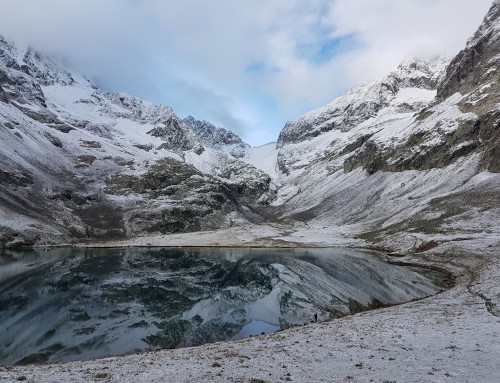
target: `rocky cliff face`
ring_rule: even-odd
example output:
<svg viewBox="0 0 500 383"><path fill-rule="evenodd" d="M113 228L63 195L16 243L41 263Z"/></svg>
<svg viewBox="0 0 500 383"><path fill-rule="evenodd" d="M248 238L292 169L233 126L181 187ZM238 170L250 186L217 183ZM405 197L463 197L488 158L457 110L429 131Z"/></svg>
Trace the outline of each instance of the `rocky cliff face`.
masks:
<svg viewBox="0 0 500 383"><path fill-rule="evenodd" d="M244 157L249 146L249 145L243 142L241 138L234 133L223 128L219 128L207 121L196 120L192 115L182 120L196 135L203 145L207 146L219 151L223 151L228 153L232 156L238 158Z"/></svg>
<svg viewBox="0 0 500 383"><path fill-rule="evenodd" d="M473 92L478 86L488 84L498 78L498 67L500 44L500 27L499 23L500 15L500 2L495 0L479 28L469 40L466 46L451 62L446 71L446 77L440 83L438 87L438 99L442 100L458 92L462 94L467 94Z"/></svg>
<svg viewBox="0 0 500 383"><path fill-rule="evenodd" d="M165 142L156 148L159 149L165 149L173 151L179 151L194 150L196 154L200 154L205 150L201 144L196 138L192 131L174 115L171 115L158 126L146 133L154 137L158 137Z"/></svg>
<svg viewBox="0 0 500 383"><path fill-rule="evenodd" d="M475 138L482 153L482 163L489 171L500 172L500 111L498 107L498 100L500 100L500 72L499 68L500 56L500 1L494 1L492 6L478 30L467 43L466 47L453 59L447 69L445 78L438 86L437 100L444 100L457 93L465 95L458 105L461 111L474 113L477 117L477 128L475 134Z"/></svg>

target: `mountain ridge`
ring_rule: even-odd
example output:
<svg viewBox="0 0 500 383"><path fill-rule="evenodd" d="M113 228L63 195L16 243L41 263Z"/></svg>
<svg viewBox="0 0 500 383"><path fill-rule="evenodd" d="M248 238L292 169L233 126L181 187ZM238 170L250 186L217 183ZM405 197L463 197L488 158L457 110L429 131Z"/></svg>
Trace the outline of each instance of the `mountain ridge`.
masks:
<svg viewBox="0 0 500 383"><path fill-rule="evenodd" d="M246 217L255 218L255 214L246 205L253 205L268 188L269 177L257 169L223 152L202 145L198 137L169 107L154 105L133 96L102 91L82 76L62 69L57 62L29 48L24 54L2 38L0 42L0 137L3 143L0 159L1 176L0 193L0 247L21 247L36 244L50 244L91 238L104 239L119 238L151 231L164 233L226 227L237 221L248 222Z"/></svg>
<svg viewBox="0 0 500 383"><path fill-rule="evenodd" d="M8 248L73 241L107 240L146 235L220 229L252 223L288 225L292 223L345 231L348 235L382 245L397 237L417 237L420 242L432 235L497 231L482 213L497 216L500 202L493 191L500 183L498 59L499 55L498 32L499 2L495 1L477 32L455 58L407 59L384 78L355 87L326 105L288 122L281 132L274 150L270 144L253 149L230 131L190 117L181 120L170 107L151 104L133 96L103 91L79 74L66 70L56 62L31 49L23 53L2 38L0 42L0 138L4 144L0 158L0 247Z"/></svg>

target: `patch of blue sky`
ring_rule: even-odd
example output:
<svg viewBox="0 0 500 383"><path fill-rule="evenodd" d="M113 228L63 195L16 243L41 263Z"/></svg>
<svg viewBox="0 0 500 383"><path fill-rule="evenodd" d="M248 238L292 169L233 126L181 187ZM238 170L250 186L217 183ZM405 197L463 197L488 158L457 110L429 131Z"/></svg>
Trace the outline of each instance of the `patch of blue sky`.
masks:
<svg viewBox="0 0 500 383"><path fill-rule="evenodd" d="M125 0L125 3L129 5L136 6L136 5L140 5L144 2L141 0Z"/></svg>
<svg viewBox="0 0 500 383"><path fill-rule="evenodd" d="M247 74L263 75L275 73L279 72L279 69L275 67L270 66L263 62L252 62L244 68L244 72Z"/></svg>
<svg viewBox="0 0 500 383"><path fill-rule="evenodd" d="M333 38L323 39L315 43L299 45L296 50L298 56L316 65L320 65L330 61L335 57L357 48L359 48L359 42L354 34L342 36Z"/></svg>

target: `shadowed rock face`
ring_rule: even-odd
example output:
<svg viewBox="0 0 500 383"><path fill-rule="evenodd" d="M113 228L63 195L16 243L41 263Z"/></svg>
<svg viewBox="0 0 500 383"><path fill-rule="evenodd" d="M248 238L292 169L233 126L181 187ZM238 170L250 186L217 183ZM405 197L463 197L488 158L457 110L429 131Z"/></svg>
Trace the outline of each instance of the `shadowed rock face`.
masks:
<svg viewBox="0 0 500 383"><path fill-rule="evenodd" d="M420 132L412 134L404 144L391 148L384 148L371 141L367 142L356 154L345 159L344 164L344 172L350 172L359 167L372 174L378 171L396 172L407 170L428 170L434 168L442 168L451 164L459 158L471 154L481 146L479 134L480 121L475 119L461 122L460 127L444 136L442 141L436 145L426 145L426 141L430 140L435 132ZM421 147L426 150L415 150L415 147Z"/></svg>
<svg viewBox="0 0 500 383"><path fill-rule="evenodd" d="M479 86L495 82L498 78L498 68L499 62L498 55L500 51L500 2L495 0L476 33L470 38L465 49L464 49L452 60L447 68L445 77L438 87L437 98L443 100L457 92L465 94L475 91Z"/></svg>
<svg viewBox="0 0 500 383"><path fill-rule="evenodd" d="M169 118L160 125L146 133L155 137L159 137L165 142L158 147L158 150L162 148L181 151L193 149L196 146L201 146L192 133L176 116L169 116Z"/></svg>
<svg viewBox="0 0 500 383"><path fill-rule="evenodd" d="M211 228L210 218L216 221L221 219L223 213L237 210L239 196L222 182L212 177L203 174L191 166L173 159L166 158L159 161L150 167L146 173L129 175L119 174L110 177L105 190L107 194L125 196L130 198L134 195L140 196L142 202L140 207L128 207L126 216L130 234L139 234L145 232L154 232L169 233L194 231ZM163 203L168 200L168 204Z"/></svg>
<svg viewBox="0 0 500 383"><path fill-rule="evenodd" d="M463 111L475 113L478 117L478 128L473 137L482 143L478 146L482 154L482 163L489 170L493 172L500 172L500 112L497 106L500 95L500 2L495 0L477 32L471 37L466 46L452 61L447 69L445 79L438 85L437 100L443 100L458 92L467 96L460 106Z"/></svg>
<svg viewBox="0 0 500 383"><path fill-rule="evenodd" d="M2 183L9 184L17 186L28 186L34 183L33 182L33 181L29 175L30 174L23 173L19 174L15 174L7 172L0 170L0 182Z"/></svg>
<svg viewBox="0 0 500 383"><path fill-rule="evenodd" d="M191 116L189 116L181 121L191 128L203 145L219 150L227 150L234 157L239 158L244 157L248 144L244 143L239 136L223 128L219 128L207 121L200 121Z"/></svg>

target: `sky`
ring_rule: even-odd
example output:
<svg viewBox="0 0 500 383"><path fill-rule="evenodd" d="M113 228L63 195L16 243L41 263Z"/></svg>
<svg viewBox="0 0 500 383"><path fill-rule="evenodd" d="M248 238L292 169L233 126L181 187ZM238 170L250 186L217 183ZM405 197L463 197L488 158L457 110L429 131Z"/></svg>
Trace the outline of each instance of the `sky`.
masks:
<svg viewBox="0 0 500 383"><path fill-rule="evenodd" d="M19 44L30 45L43 52L63 58L103 88L117 92L126 92L157 104L170 105L179 117L194 116L235 132L252 145L260 145L276 140L286 121L328 103L344 91L360 83L386 75L406 57L442 54L452 57L464 47L467 40L477 28L491 4L490 0L181 0L0 0L0 35Z"/></svg>

